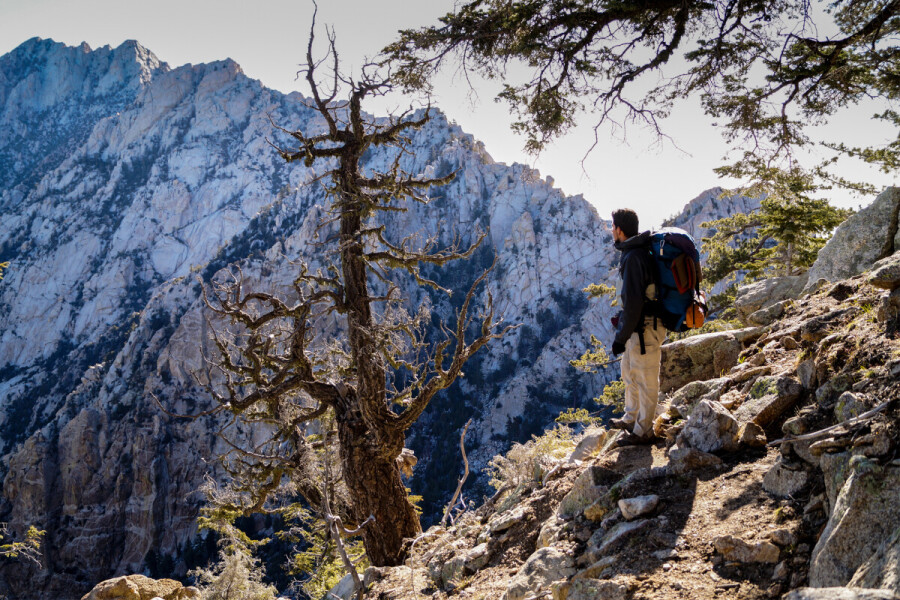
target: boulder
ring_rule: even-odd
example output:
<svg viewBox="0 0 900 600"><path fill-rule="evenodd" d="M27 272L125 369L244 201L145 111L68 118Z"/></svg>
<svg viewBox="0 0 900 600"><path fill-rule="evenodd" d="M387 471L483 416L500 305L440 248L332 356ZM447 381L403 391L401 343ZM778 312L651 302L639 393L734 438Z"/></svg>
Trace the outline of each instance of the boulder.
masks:
<svg viewBox="0 0 900 600"><path fill-rule="evenodd" d="M733 536L727 535L717 537L713 542L715 549L727 561L742 563L753 563L757 562L774 563L778 562L780 552L777 546L767 541L751 544Z"/></svg>
<svg viewBox="0 0 900 600"><path fill-rule="evenodd" d="M692 336L672 343L663 345L660 372L660 391L667 392L678 389L693 381L707 380L715 378L727 372L737 364L739 354L745 343L760 336L763 332L761 328L749 328Z"/></svg>
<svg viewBox="0 0 900 600"><path fill-rule="evenodd" d="M782 452L793 453L807 464L820 469L820 455L813 455L811 448L816 440L805 440L795 441L785 441L782 445Z"/></svg>
<svg viewBox="0 0 900 600"><path fill-rule="evenodd" d="M790 418L785 421L782 426L782 432L787 435L796 436L804 434L808 429L807 419L799 415Z"/></svg>
<svg viewBox="0 0 900 600"><path fill-rule="evenodd" d="M815 391L816 401L823 406L828 406L835 402L841 394L849 388L852 384L852 380L846 374L839 374L831 379L823 382ZM821 360L817 367L817 380L823 381L828 371L827 360Z"/></svg>
<svg viewBox="0 0 900 600"><path fill-rule="evenodd" d="M553 546L539 549L528 558L511 581L506 591L502 596L502 600L523 600L532 593L536 593L547 588L554 582L571 577L576 572L573 554L570 550Z"/></svg>
<svg viewBox="0 0 900 600"><path fill-rule="evenodd" d="M873 264L872 271L867 278L867 282L876 287L893 291L900 287L900 254L893 254Z"/></svg>
<svg viewBox="0 0 900 600"><path fill-rule="evenodd" d="M783 600L900 600L900 596L888 590L838 587L840 588L802 588L791 591L783 597Z"/></svg>
<svg viewBox="0 0 900 600"><path fill-rule="evenodd" d="M487 543L482 543L465 553L463 557L465 568L470 572L476 572L482 569L490 562L491 554Z"/></svg>
<svg viewBox="0 0 900 600"><path fill-rule="evenodd" d="M696 449L676 445L671 448L668 453L669 461L669 465L674 473L680 474L699 469L714 466L722 465L722 459L712 454L700 451Z"/></svg>
<svg viewBox="0 0 900 600"><path fill-rule="evenodd" d="M439 568L439 579L440 583L443 588L454 588L464 576L465 570L464 557L457 555L449 559L438 564ZM349 600L349 598L345 598L342 600Z"/></svg>
<svg viewBox="0 0 900 600"><path fill-rule="evenodd" d="M602 522L610 512L615 508L616 504L607 494L584 509L584 516L589 520L595 522Z"/></svg>
<svg viewBox="0 0 900 600"><path fill-rule="evenodd" d="M747 324L757 326L767 326L783 316L790 305L792 300L785 300L754 312L749 315L746 320Z"/></svg>
<svg viewBox="0 0 900 600"><path fill-rule="evenodd" d="M764 376L756 380L744 402L735 412L735 418L741 423L753 422L761 427L765 428L779 417L787 410L793 407L802 392L802 386L796 379L785 376Z"/></svg>
<svg viewBox="0 0 900 600"><path fill-rule="evenodd" d="M837 422L843 422L858 416L868 410L859 396L853 392L847 391L840 395L834 407L834 414Z"/></svg>
<svg viewBox="0 0 900 600"><path fill-rule="evenodd" d="M559 540L567 521L556 515L553 515L544 522L540 530L536 544L537 549L551 546Z"/></svg>
<svg viewBox="0 0 900 600"><path fill-rule="evenodd" d="M733 415L719 403L702 400L694 409L677 438L678 446L687 446L705 452L713 452L724 449L729 450L736 448L736 443L739 426L737 421Z"/></svg>
<svg viewBox="0 0 900 600"><path fill-rule="evenodd" d="M882 466L862 456L855 456L850 461L850 475L842 487L832 510L830 518L813 551L809 574L809 585L815 587L830 587L847 585L860 567L867 563L880 549L886 537L885 532L894 533L900 526L900 511L896 510L900 502L900 466L891 465Z"/></svg>
<svg viewBox="0 0 900 600"><path fill-rule="evenodd" d="M423 556L430 579L444 586L449 582L462 576L464 568L464 561L461 555L466 551L467 543L465 539L457 539L449 541L450 537L444 537L437 542L434 548Z"/></svg>
<svg viewBox="0 0 900 600"><path fill-rule="evenodd" d="M764 430L758 425L752 422L742 424L739 430L737 438L740 445L749 447L760 448L765 447L767 442L767 437Z"/></svg>
<svg viewBox="0 0 900 600"><path fill-rule="evenodd" d="M669 404L671 413L686 419L701 400L718 401L730 379L725 377L715 379L695 381L688 383L676 391L672 396Z"/></svg>
<svg viewBox="0 0 900 600"><path fill-rule="evenodd" d="M816 384L816 364L814 358L809 358L799 363L796 370L797 376L803 388L807 390L813 389Z"/></svg>
<svg viewBox="0 0 900 600"><path fill-rule="evenodd" d="M809 480L809 473L803 468L797 469L787 468L779 459L769 470L764 477L762 486L765 491L773 495L780 497L793 497L806 486Z"/></svg>
<svg viewBox="0 0 900 600"><path fill-rule="evenodd" d="M368 567L365 571L363 577L363 584L366 589L370 589L375 583L388 589L401 587L409 591L410 597L422 597L432 593L434 589L434 580L429 576L429 572L425 568L419 567L413 568L403 565L391 567ZM286 600L279 597L277 600Z"/></svg>
<svg viewBox="0 0 900 600"><path fill-rule="evenodd" d="M795 546L798 540L797 535L790 530L785 528L772 531L768 535L769 540L780 547L788 547Z"/></svg>
<svg viewBox="0 0 900 600"><path fill-rule="evenodd" d="M733 306L736 310L741 321L747 324L754 324L749 316L759 313L758 320L763 321L767 320L769 315L763 311L782 302L799 297L807 283L807 276L804 274L796 276L773 277L742 286L738 290ZM768 322L756 323L762 325L768 324ZM784 305L782 305L781 311L783 315ZM773 315L772 319L778 317Z"/></svg>
<svg viewBox="0 0 900 600"><path fill-rule="evenodd" d="M598 599L609 600L625 600L628 592L627 587L611 581L583 578L567 582L556 582L552 588L552 600L594 600Z"/></svg>
<svg viewBox="0 0 900 600"><path fill-rule="evenodd" d="M496 516L489 522L488 526L491 534L496 534L507 530L517 523L523 520L528 509L523 506L517 506L510 510L505 511Z"/></svg>
<svg viewBox="0 0 900 600"><path fill-rule="evenodd" d="M88 594L83 596L81 600L150 600L157 597L167 600L198 600L201 596L200 591L194 587L184 587L180 582L169 579L156 580L142 575L128 575L118 577L98 583Z"/></svg>
<svg viewBox="0 0 900 600"><path fill-rule="evenodd" d="M591 466L582 471L573 484L572 488L560 502L556 514L563 518L570 518L582 513L585 509L605 495L609 490L608 486L616 482L621 477L614 471L598 466Z"/></svg>
<svg viewBox="0 0 900 600"><path fill-rule="evenodd" d="M601 579L607 571L612 569L620 562L616 556L607 556L595 562L586 568L580 571L573 576L573 580L582 579Z"/></svg>
<svg viewBox="0 0 900 600"><path fill-rule="evenodd" d="M610 436L611 432L601 428L590 428L585 433L569 457L569 461L583 461L589 458L600 450Z"/></svg>
<svg viewBox="0 0 900 600"><path fill-rule="evenodd" d="M856 572L848 585L852 587L879 588L892 591L900 596L900 527L897 527L891 536L887 537L877 552L864 563Z"/></svg>
<svg viewBox="0 0 900 600"><path fill-rule="evenodd" d="M657 508L659 501L659 496L650 494L652 495L648 495L618 500L618 507L626 521L632 521L638 517L643 516L652 512Z"/></svg>
<svg viewBox="0 0 900 600"><path fill-rule="evenodd" d="M900 318L900 287L892 291L888 296L883 298L879 301L876 313L876 318L878 322L887 324L895 322Z"/></svg>
<svg viewBox="0 0 900 600"><path fill-rule="evenodd" d="M897 230L897 217L900 210L900 188L888 187L877 197L873 203L850 217L839 226L830 240L819 252L816 260L809 270L808 274L810 284L822 278L833 282L846 279L864 272L876 262L900 248L900 234Z"/></svg>
<svg viewBox="0 0 900 600"><path fill-rule="evenodd" d="M649 529L651 525L651 520L642 519L633 521L623 521L615 525L607 531L601 528L596 531L589 541L586 552L592 563L611 554L617 550L634 536Z"/></svg>

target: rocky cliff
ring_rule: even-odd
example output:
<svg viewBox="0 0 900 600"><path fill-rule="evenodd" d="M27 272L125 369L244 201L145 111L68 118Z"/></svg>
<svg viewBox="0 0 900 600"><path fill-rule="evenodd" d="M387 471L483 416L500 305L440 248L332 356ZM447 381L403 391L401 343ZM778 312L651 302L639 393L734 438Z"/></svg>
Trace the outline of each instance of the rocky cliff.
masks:
<svg viewBox="0 0 900 600"><path fill-rule="evenodd" d="M74 598L108 575L141 571L156 575L183 574L199 544L193 519L202 501L195 490L206 473L217 473L213 458L226 450L213 420L174 420L157 406L154 396L174 412L193 413L210 405L193 383L211 349L196 277L208 279L224 268L240 264L249 285L282 290L293 278L291 259L318 260L314 237L324 197L313 170L283 163L265 142L276 134L269 119L293 129L314 119L299 94L282 95L247 77L233 61L169 68L136 42L94 50L33 38L0 60L0 261L11 262L0 288L0 474L3 478L2 516L18 534L30 523L47 530L43 568L22 577L17 566L4 571L3 594ZM617 256L610 249L609 226L582 197L568 197L526 166L494 163L480 143L434 110L431 122L413 135L413 150L402 165L411 174L459 174L451 184L434 191L431 204L394 217L390 225L398 235L438 231L443 242L472 240L478 228L490 234L475 258L433 274L443 286L459 291L497 254L498 264L487 285L505 319L523 326L472 360L465 377L434 402L408 441L421 460L412 488L425 496L430 509L440 505L454 479L458 458L442 449L455 446L461 424L474 415L473 468L478 469L494 454L540 430L564 407L588 405L609 376L577 374L567 363L585 346L591 333L608 338L610 306L586 301L581 291L588 283L608 281ZM429 304L436 315L448 319L455 308L449 299L407 286L404 290L412 305ZM391 157L376 150L367 158L373 166L384 165ZM704 219L728 214L728 201L717 202L717 211Z"/></svg>

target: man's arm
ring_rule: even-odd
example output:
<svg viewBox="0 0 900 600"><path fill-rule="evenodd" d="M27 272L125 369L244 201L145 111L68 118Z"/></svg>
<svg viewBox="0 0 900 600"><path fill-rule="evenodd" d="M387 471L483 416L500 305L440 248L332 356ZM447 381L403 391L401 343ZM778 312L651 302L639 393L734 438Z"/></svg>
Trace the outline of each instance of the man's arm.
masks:
<svg viewBox="0 0 900 600"><path fill-rule="evenodd" d="M647 284L641 258L638 252L630 252L624 258L622 298L623 308L622 314L619 320L619 326L614 341L619 344L624 345L638 327L641 320Z"/></svg>

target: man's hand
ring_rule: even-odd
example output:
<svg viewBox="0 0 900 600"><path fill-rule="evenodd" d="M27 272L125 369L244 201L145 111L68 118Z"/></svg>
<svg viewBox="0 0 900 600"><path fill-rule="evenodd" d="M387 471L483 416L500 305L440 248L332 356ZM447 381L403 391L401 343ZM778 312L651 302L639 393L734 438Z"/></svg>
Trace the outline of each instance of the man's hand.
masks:
<svg viewBox="0 0 900 600"><path fill-rule="evenodd" d="M612 351L613 355L618 355L624 353L625 349L625 344L615 341L612 346Z"/></svg>

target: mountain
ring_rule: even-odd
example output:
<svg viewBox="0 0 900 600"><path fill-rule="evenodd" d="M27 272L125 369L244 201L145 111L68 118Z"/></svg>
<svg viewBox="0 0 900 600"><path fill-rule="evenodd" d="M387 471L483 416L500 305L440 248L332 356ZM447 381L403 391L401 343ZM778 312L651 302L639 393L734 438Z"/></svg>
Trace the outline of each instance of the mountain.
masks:
<svg viewBox="0 0 900 600"><path fill-rule="evenodd" d="M20 565L3 567L0 593L74 599L111 574L131 572L179 576L208 553L209 538L196 532L195 517L203 499L197 490L206 475L223 477L214 459L229 450L215 419L178 419L169 413L192 414L210 407L210 400L195 383L212 351L200 284L240 266L246 287L285 291L291 284L299 258L318 265L324 261L315 238L325 198L316 170L284 163L266 141L279 135L272 122L294 130L317 119L300 94L283 95L246 76L233 60L171 68L135 41L95 50L34 38L0 59L0 262L11 262L0 285L0 474L3 478L1 517L19 535L31 523L45 530L44 566L22 577ZM434 110L429 124L412 134L412 150L401 165L411 174L458 174L451 184L433 191L431 203L392 215L388 223L397 236L436 232L443 244L472 242L480 229L490 233L474 258L429 274L456 293L450 298L400 282L411 306L428 305L436 316L448 320L462 291L497 254L498 263L476 301L482 305L490 291L499 314L522 326L474 357L462 379L432 403L407 442L421 459L410 488L425 497L425 511L432 514L445 502L461 465L454 451L463 422L474 416L470 445L473 471L478 473L495 454L541 430L565 407L589 406L615 372L589 376L568 367L593 335L609 339L611 306L586 300L581 290L589 283L609 282L617 260L607 222L580 196L568 197L528 166L494 163L481 143ZM730 202L709 191L696 214L729 215ZM366 158L372 168L389 164L390 152L376 148Z"/></svg>

